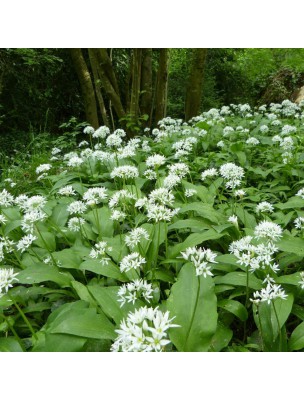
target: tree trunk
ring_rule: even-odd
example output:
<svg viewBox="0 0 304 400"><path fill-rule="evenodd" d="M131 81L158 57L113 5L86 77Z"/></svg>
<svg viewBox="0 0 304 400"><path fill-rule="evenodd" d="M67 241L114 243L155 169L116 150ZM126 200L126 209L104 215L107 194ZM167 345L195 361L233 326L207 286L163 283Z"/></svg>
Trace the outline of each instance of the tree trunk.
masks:
<svg viewBox="0 0 304 400"><path fill-rule="evenodd" d="M185 120L187 121L193 117L198 115L200 111L201 102L202 94L202 89L204 74L205 64L207 52L207 49L202 48L192 49L192 57L187 88L186 94L185 109Z"/></svg>
<svg viewBox="0 0 304 400"><path fill-rule="evenodd" d="M142 115L145 114L150 116L152 105L152 49L142 49L143 55L142 65L141 88L142 93L140 103L140 110ZM151 120L146 124L150 126Z"/></svg>
<svg viewBox="0 0 304 400"><path fill-rule="evenodd" d="M140 49L133 49L133 54L132 77L131 97L130 106L130 114L135 121L138 117L139 113L139 99L140 93L141 71L141 66L142 50Z"/></svg>
<svg viewBox="0 0 304 400"><path fill-rule="evenodd" d="M70 54L80 83L81 89L82 94L84 102L86 118L87 122L91 124L95 129L99 127L97 109L95 96L94 89L90 74L83 56L81 49L70 49Z"/></svg>
<svg viewBox="0 0 304 400"><path fill-rule="evenodd" d="M95 56L98 62L98 71L101 81L101 83L109 99L112 103L115 111L119 119L125 117L125 111L121 101L119 93L115 89L116 83L116 77L114 80L115 75L113 69L110 73L110 68L108 63L104 63L101 54L104 53L99 51L104 49L91 49ZM112 69L112 65L110 63L111 67ZM109 58L110 62L111 63L111 61Z"/></svg>
<svg viewBox="0 0 304 400"><path fill-rule="evenodd" d="M96 57L95 56L93 51L92 53L92 49L88 49L91 67L92 69L94 79L95 89L100 111L104 125L108 126L109 127L110 126L105 106L103 98L101 91L101 84L100 77L98 73L98 69Z"/></svg>
<svg viewBox="0 0 304 400"><path fill-rule="evenodd" d="M167 94L168 73L169 61L169 49L160 49L159 65L157 77L157 84L155 98L156 105L155 106L155 122L157 122L165 117L166 112Z"/></svg>

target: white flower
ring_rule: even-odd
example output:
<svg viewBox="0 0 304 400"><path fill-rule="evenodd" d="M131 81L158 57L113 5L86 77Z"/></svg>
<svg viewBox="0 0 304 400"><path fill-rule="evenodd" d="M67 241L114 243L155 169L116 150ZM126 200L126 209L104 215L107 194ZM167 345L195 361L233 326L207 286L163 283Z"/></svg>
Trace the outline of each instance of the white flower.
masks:
<svg viewBox="0 0 304 400"><path fill-rule="evenodd" d="M14 197L5 189L3 189L1 193L0 191L0 206L4 206L5 207L13 205Z"/></svg>
<svg viewBox="0 0 304 400"><path fill-rule="evenodd" d="M87 209L87 208L86 204L81 201L75 201L71 203L70 204L67 208L67 211L71 214L84 214Z"/></svg>
<svg viewBox="0 0 304 400"><path fill-rule="evenodd" d="M220 174L223 178L227 180L226 185L227 188L231 188L233 189L241 184L241 179L243 178L244 174L244 170L243 168L238 166L233 163L225 163L227 164L223 164L220 168Z"/></svg>
<svg viewBox="0 0 304 400"><path fill-rule="evenodd" d="M51 150L51 154L54 156L60 153L61 153L61 149L60 149L56 147L55 147Z"/></svg>
<svg viewBox="0 0 304 400"><path fill-rule="evenodd" d="M39 165L36 169L36 174L39 174L43 172L49 171L52 167L52 165L50 164L43 164Z"/></svg>
<svg viewBox="0 0 304 400"><path fill-rule="evenodd" d="M298 196L302 198L304 201L304 188L300 189L296 194L296 196Z"/></svg>
<svg viewBox="0 0 304 400"><path fill-rule="evenodd" d="M58 194L60 195L67 196L71 196L76 195L76 193L71 185L70 185L63 187L58 190Z"/></svg>
<svg viewBox="0 0 304 400"><path fill-rule="evenodd" d="M71 157L68 161L67 165L71 167L79 167L82 163L83 165L84 160L80 157L78 155L74 155L76 156Z"/></svg>
<svg viewBox="0 0 304 400"><path fill-rule="evenodd" d="M194 247L190 247L185 250L185 252L181 252L182 257L186 260L191 261L196 269L196 275L198 276L203 275L206 279L207 275L213 276L212 272L210 271L212 266L209 264L213 263L217 263L215 260L217 254L208 249Z"/></svg>
<svg viewBox="0 0 304 400"><path fill-rule="evenodd" d="M107 190L106 188L102 187L95 187L89 189L84 193L83 198L87 205L92 206L93 206L100 203L108 197Z"/></svg>
<svg viewBox="0 0 304 400"><path fill-rule="evenodd" d="M185 192L185 197L191 197L196 194L197 194L197 190L193 189L186 189Z"/></svg>
<svg viewBox="0 0 304 400"><path fill-rule="evenodd" d="M272 140L274 143L279 142L281 143L283 139L280 137L282 136L276 135L272 137Z"/></svg>
<svg viewBox="0 0 304 400"><path fill-rule="evenodd" d="M299 217L295 219L294 222L296 228L299 229L303 229L304 227L304 217Z"/></svg>
<svg viewBox="0 0 304 400"><path fill-rule="evenodd" d="M171 174L171 173L164 179L163 184L164 188L171 189L177 185L181 182L182 177L174 174Z"/></svg>
<svg viewBox="0 0 304 400"><path fill-rule="evenodd" d="M143 175L149 180L156 180L157 178L157 174L154 170L150 169L147 169L144 173Z"/></svg>
<svg viewBox="0 0 304 400"><path fill-rule="evenodd" d="M241 198L245 196L246 194L246 193L243 189L239 189L234 191L234 195L235 197L239 197Z"/></svg>
<svg viewBox="0 0 304 400"><path fill-rule="evenodd" d="M19 280L15 277L19 274L14 272L13 268L6 269L2 268L0 268L0 296L2 290L6 292L8 292L8 289L13 286L13 282Z"/></svg>
<svg viewBox="0 0 304 400"><path fill-rule="evenodd" d="M106 136L110 134L110 129L106 126L102 126L100 127L93 133L93 137L96 138L105 138Z"/></svg>
<svg viewBox="0 0 304 400"><path fill-rule="evenodd" d="M126 302L130 303L130 302L134 304L136 300L140 298L140 297L144 298L149 304L151 298L153 298L153 294L152 296L153 290L152 285L147 282L148 281L143 280L139 279L141 280L135 280L132 282L121 286L118 292L118 302L120 302L122 307Z"/></svg>
<svg viewBox="0 0 304 400"><path fill-rule="evenodd" d="M274 207L268 202L265 201L260 203L256 206L256 212L258 213L262 212L263 213L267 212L272 213L274 211Z"/></svg>
<svg viewBox="0 0 304 400"><path fill-rule="evenodd" d="M139 227L140 228L135 228L131 231L129 233L125 238L125 241L128 247L133 248L138 244L140 243L141 239L149 240L149 235L146 229Z"/></svg>
<svg viewBox="0 0 304 400"><path fill-rule="evenodd" d="M109 263L110 259L111 258L107 257L107 252L108 252L112 251L112 247L109 247L106 241L101 241L97 243L96 243L94 247L90 252L89 257L96 259L99 259L100 263L102 263L102 265L106 265Z"/></svg>
<svg viewBox="0 0 304 400"><path fill-rule="evenodd" d="M182 178L184 177L190 172L189 167L187 164L183 163L176 163L170 166L169 167L169 173L173 175L177 175Z"/></svg>
<svg viewBox="0 0 304 400"><path fill-rule="evenodd" d="M234 128L229 126L226 126L223 130L223 137L227 137L228 136L232 133L234 132Z"/></svg>
<svg viewBox="0 0 304 400"><path fill-rule="evenodd" d="M148 197L149 198L149 202L154 204L158 204L167 205L165 204L172 206L175 199L173 193L169 190L166 188L158 188L160 189L156 189L151 192Z"/></svg>
<svg viewBox="0 0 304 400"><path fill-rule="evenodd" d="M78 145L78 147L82 147L87 146L90 144L88 142L84 140L85 141L81 141Z"/></svg>
<svg viewBox="0 0 304 400"><path fill-rule="evenodd" d="M260 142L259 140L253 137L250 138L246 140L246 144L254 145L258 145Z"/></svg>
<svg viewBox="0 0 304 400"><path fill-rule="evenodd" d="M222 148L226 147L225 146L224 140L223 142L222 140L217 143L217 147Z"/></svg>
<svg viewBox="0 0 304 400"><path fill-rule="evenodd" d="M81 227L85 222L85 220L83 218L79 217L73 217L69 219L68 224L68 229L73 232L77 232L80 231Z"/></svg>
<svg viewBox="0 0 304 400"><path fill-rule="evenodd" d="M1 224L5 224L7 221L6 217L4 215L0 214L0 222Z"/></svg>
<svg viewBox="0 0 304 400"><path fill-rule="evenodd" d="M25 214L21 223L21 226L24 231L28 233L33 233L34 228L34 224L39 221L43 221L47 216L44 212L38 209L34 209L29 211Z"/></svg>
<svg viewBox="0 0 304 400"><path fill-rule="evenodd" d="M201 174L201 178L204 182L205 179L209 177L213 177L218 175L218 171L214 168L211 168L206 170Z"/></svg>
<svg viewBox="0 0 304 400"><path fill-rule="evenodd" d="M111 173L111 178L117 178L115 177L126 179L133 179L139 176L139 173L137 167L128 165L124 165L124 166L115 167Z"/></svg>
<svg viewBox="0 0 304 400"><path fill-rule="evenodd" d="M142 264L145 264L146 262L145 258L141 257L139 253L135 252L132 253L124 257L120 263L120 269L122 273L125 272L130 271L128 270L134 269L136 270L142 268Z"/></svg>
<svg viewBox="0 0 304 400"><path fill-rule="evenodd" d="M110 219L114 221L123 221L127 216L127 214L119 210L113 210L111 215Z"/></svg>
<svg viewBox="0 0 304 400"><path fill-rule="evenodd" d="M84 128L83 132L86 134L92 135L95 131L93 127L92 126L88 126Z"/></svg>
<svg viewBox="0 0 304 400"><path fill-rule="evenodd" d="M179 208L172 210L168 208L163 205L158 205L151 203L146 204L147 210L147 214L148 220L153 220L156 222L162 221L166 221L170 222L173 217L179 212Z"/></svg>
<svg viewBox="0 0 304 400"><path fill-rule="evenodd" d="M282 228L277 224L266 220L261 222L255 227L254 233L255 237L259 239L263 239L265 238L269 240L270 241L275 241L281 238L283 233Z"/></svg>
<svg viewBox="0 0 304 400"><path fill-rule="evenodd" d="M118 191L110 198L109 203L109 207L112 208L116 207L117 206L121 203L124 204L126 203L128 199L135 200L136 198L136 196L128 191L123 189Z"/></svg>
<svg viewBox="0 0 304 400"><path fill-rule="evenodd" d="M120 147L122 145L122 141L121 137L113 133L114 134L109 135L106 140L106 145L109 147Z"/></svg>
<svg viewBox="0 0 304 400"><path fill-rule="evenodd" d="M149 167L157 168L166 163L166 159L163 155L155 154L150 156L149 156L146 161L146 165Z"/></svg>
<svg viewBox="0 0 304 400"><path fill-rule="evenodd" d="M25 211L28 212L35 210L40 210L46 205L47 201L45 197L40 195L36 195L26 199L25 198L20 202L19 203L19 207Z"/></svg>
<svg viewBox="0 0 304 400"><path fill-rule="evenodd" d="M134 352L159 352L163 350L166 345L170 343L168 339L167 330L171 328L179 327L180 325L172 324L173 318L169 318L169 312L162 313L158 308L154 309L152 308L142 307L133 313L129 313L127 320L123 320L120 325L120 329L116 330L118 336L111 348L111 351Z"/></svg>
<svg viewBox="0 0 304 400"><path fill-rule="evenodd" d="M270 130L269 129L267 125L261 125L259 130L261 131L259 132L266 133Z"/></svg>
<svg viewBox="0 0 304 400"><path fill-rule="evenodd" d="M228 220L230 222L237 227L238 227L238 219L236 215L233 215L229 217Z"/></svg>
<svg viewBox="0 0 304 400"><path fill-rule="evenodd" d="M291 133L295 133L297 130L298 129L294 126L286 125L285 124L282 128L281 134L284 136L285 135L287 135Z"/></svg>
<svg viewBox="0 0 304 400"><path fill-rule="evenodd" d="M304 289L304 271L302 271L301 273L300 271L300 276L301 280L298 282L302 290Z"/></svg>
<svg viewBox="0 0 304 400"><path fill-rule="evenodd" d="M21 253L25 251L36 239L37 241L37 237L31 234L29 234L25 236L17 243L17 250L20 250L21 252Z"/></svg>
<svg viewBox="0 0 304 400"><path fill-rule="evenodd" d="M281 287L281 285L271 284L273 283L268 282L267 287L260 290L262 291L259 292L257 291L253 293L253 299L250 299L253 303L258 304L261 302L266 302L269 304L274 300L277 298L280 298L284 300L288 297L285 292Z"/></svg>

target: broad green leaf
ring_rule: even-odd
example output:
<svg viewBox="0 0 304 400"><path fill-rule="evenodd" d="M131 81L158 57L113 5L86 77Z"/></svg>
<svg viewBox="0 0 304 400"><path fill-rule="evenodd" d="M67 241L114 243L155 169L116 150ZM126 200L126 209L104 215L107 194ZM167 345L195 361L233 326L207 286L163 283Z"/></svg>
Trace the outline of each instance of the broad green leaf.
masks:
<svg viewBox="0 0 304 400"><path fill-rule="evenodd" d="M74 246L73 247L62 250L58 252L53 252L53 256L58 263L59 268L74 269L79 269L80 265L82 261L82 257L88 255L90 250L87 248L82 249L78 249L76 248L78 247Z"/></svg>
<svg viewBox="0 0 304 400"><path fill-rule="evenodd" d="M276 283L281 284L288 284L296 286L299 286L299 282L301 281L301 277L300 272L296 272L296 273L288 275L284 275L277 278L276 279Z"/></svg>
<svg viewBox="0 0 304 400"><path fill-rule="evenodd" d="M285 235L283 237L276 245L281 251L297 254L299 256L300 256L304 257L304 239L299 238Z"/></svg>
<svg viewBox="0 0 304 400"><path fill-rule="evenodd" d="M6 224L4 230L5 235L7 235L12 231L17 228L21 225L21 220L16 220L12 221Z"/></svg>
<svg viewBox="0 0 304 400"><path fill-rule="evenodd" d="M204 203L196 202L192 202L181 207L178 214L182 214L190 211L194 211L195 212L199 215L212 222L217 223L224 222L225 220L224 216L213 208L211 205Z"/></svg>
<svg viewBox="0 0 304 400"><path fill-rule="evenodd" d="M69 212L67 210L67 204L65 203L63 204L57 204L54 208L51 215L50 220L51 222L59 227L61 227L65 226L69 216Z"/></svg>
<svg viewBox="0 0 304 400"><path fill-rule="evenodd" d="M177 282L172 286L170 295L167 301L167 308L170 312L171 317L175 316L174 323L180 325L180 327L172 328L169 333L170 339L176 347L178 351L207 351L210 347L212 339L217 327L217 299L214 290L214 284L211 277L196 276L195 269L190 263L183 266L178 276Z"/></svg>
<svg viewBox="0 0 304 400"><path fill-rule="evenodd" d="M82 351L83 347L88 339L76 336L66 334L54 333L45 333L45 340L44 349L38 351L53 352L77 352Z"/></svg>
<svg viewBox="0 0 304 400"><path fill-rule="evenodd" d="M91 293L98 303L105 314L109 317L114 320L118 326L122 320L126 318L129 312L141 307L144 306L144 303L138 300L136 300L135 304L129 303L125 303L121 308L121 304L118 300L118 293L119 287L113 287L89 286L88 288Z"/></svg>
<svg viewBox="0 0 304 400"><path fill-rule="evenodd" d="M197 191L196 196L198 196L201 200L204 203L208 203L209 205L213 205L214 201L214 195L210 193L208 189L204 186L200 185L195 185L187 181L184 181L183 179L182 183L186 190L187 189L193 189Z"/></svg>
<svg viewBox="0 0 304 400"><path fill-rule="evenodd" d="M214 279L215 284L221 284L239 286L247 286L247 274L244 272L232 272L222 276L216 276ZM248 287L255 290L260 290L263 286L262 282L261 280L257 278L251 272L249 275Z"/></svg>
<svg viewBox="0 0 304 400"><path fill-rule="evenodd" d="M213 230L209 230L202 233L196 233L190 234L184 242L178 244L173 247L168 248L168 258L173 258L179 256L181 252L185 250L186 248L195 246L201 244L206 241L211 240L215 240L220 238L226 235L225 233L217 233L217 232Z"/></svg>
<svg viewBox="0 0 304 400"><path fill-rule="evenodd" d="M45 231L40 231L40 235L39 233L37 236L38 239L33 242L38 246L51 252L55 251L56 247L56 241L55 236L53 233Z"/></svg>
<svg viewBox="0 0 304 400"><path fill-rule="evenodd" d="M217 327L215 334L212 338L211 345L211 350L217 352L219 352L226 347L227 347L233 335L233 331L221 323L219 321Z"/></svg>
<svg viewBox="0 0 304 400"><path fill-rule="evenodd" d="M237 301L229 299L223 299L218 302L218 307L222 308L238 317L241 321L246 321L248 317L248 314L246 309L244 305L241 303Z"/></svg>
<svg viewBox="0 0 304 400"><path fill-rule="evenodd" d="M198 219L186 219L184 220L180 220L174 223L168 227L168 230L170 230L177 229L175 230L182 229L191 229L204 230L212 228L210 224Z"/></svg>
<svg viewBox="0 0 304 400"><path fill-rule="evenodd" d="M8 338L0 338L0 352L23 352L23 350L19 343L15 338L11 337L6 337Z"/></svg>
<svg viewBox="0 0 304 400"><path fill-rule="evenodd" d="M80 269L86 271L90 271L100 275L115 279L121 282L125 282L129 280L128 279L125 274L121 274L119 267L112 262L110 260L107 265L103 265L99 260L95 260L91 259L93 260L87 260L81 263L80 265Z"/></svg>
<svg viewBox="0 0 304 400"><path fill-rule="evenodd" d="M95 208L95 209L88 212L85 216L86 219L91 222L96 230L96 232L99 232L100 236L104 237L112 237L114 232L114 221L110 218L112 213L108 207L104 206L100 208Z"/></svg>
<svg viewBox="0 0 304 400"><path fill-rule="evenodd" d="M96 305L96 303L92 297L88 289L88 287L77 281L73 281L72 280L71 285L81 300L83 300L89 303L91 307L97 306Z"/></svg>
<svg viewBox="0 0 304 400"><path fill-rule="evenodd" d="M61 333L73 335L81 337L97 339L114 339L115 337L114 327L110 322L105 315L97 314L95 308L88 308L87 302L79 301L63 305L51 319L52 313L44 330L48 333Z"/></svg>
<svg viewBox="0 0 304 400"><path fill-rule="evenodd" d="M277 202L276 207L282 210L289 209L303 209L304 207L304 200L299 197L293 196L295 197L290 198L286 203L278 203Z"/></svg>
<svg viewBox="0 0 304 400"><path fill-rule="evenodd" d="M35 284L43 282L49 281L57 283L61 287L66 287L71 285L71 279L68 275L58 271L56 268L42 263L38 263L33 266L29 267L22 271L18 273L18 279L19 283L26 284Z"/></svg>
<svg viewBox="0 0 304 400"><path fill-rule="evenodd" d="M304 322L302 322L295 328L291 335L288 344L290 352L291 351L295 351L300 350L304 348Z"/></svg>

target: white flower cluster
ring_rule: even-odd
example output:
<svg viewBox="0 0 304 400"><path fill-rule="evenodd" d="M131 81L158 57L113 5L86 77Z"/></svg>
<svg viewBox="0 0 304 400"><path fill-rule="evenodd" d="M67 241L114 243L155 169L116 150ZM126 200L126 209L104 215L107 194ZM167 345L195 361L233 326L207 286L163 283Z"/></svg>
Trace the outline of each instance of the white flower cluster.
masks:
<svg viewBox="0 0 304 400"><path fill-rule="evenodd" d="M243 168L238 166L233 163L225 163L227 164L223 164L220 168L220 174L226 181L225 186L226 184L226 188L230 188L233 189L241 185L241 179L243 178L244 174L244 170Z"/></svg>
<svg viewBox="0 0 304 400"><path fill-rule="evenodd" d="M268 202L265 201L258 204L257 204L256 208L256 212L259 213L272 213L274 211L274 207Z"/></svg>
<svg viewBox="0 0 304 400"><path fill-rule="evenodd" d="M137 299L142 298L149 303L151 298L153 298L153 289L151 284L144 280L139 279L132 282L123 285L119 288L118 293L118 300L121 304L121 308L126 302L134 304Z"/></svg>
<svg viewBox="0 0 304 400"><path fill-rule="evenodd" d="M298 196L302 198L304 201L304 188L300 189L296 194L296 196Z"/></svg>
<svg viewBox="0 0 304 400"><path fill-rule="evenodd" d="M209 249L200 248L194 247L190 247L185 250L185 252L181 252L182 257L186 260L191 261L196 269L196 275L198 276L203 275L206 279L207 275L212 276L211 268L213 263L217 263L215 259L217 255Z"/></svg>
<svg viewBox="0 0 304 400"><path fill-rule="evenodd" d="M149 240L149 235L145 228L137 227L139 228L134 228L133 230L129 232L129 234L125 236L125 241L128 247L132 249L138 244L139 244L142 239Z"/></svg>
<svg viewBox="0 0 304 400"><path fill-rule="evenodd" d="M13 268L3 269L5 268L0 268L0 298L2 294L2 290L4 292L8 292L8 289L12 287L14 281L18 281L19 280L15 277L19 274L14 272Z"/></svg>
<svg viewBox="0 0 304 400"><path fill-rule="evenodd" d="M146 159L146 165L149 167L155 168L159 168L160 166L165 164L166 160L166 159L163 155L155 154L150 156Z"/></svg>
<svg viewBox="0 0 304 400"><path fill-rule="evenodd" d="M162 313L158 308L154 309L153 308L141 307L141 308L129 313L126 322L124 319L120 325L120 329L116 330L118 336L111 348L111 351L118 352L118 351L127 352L161 352L169 343L167 331L171 328L179 327L180 326L172 323L174 317L170 318L169 312Z"/></svg>
<svg viewBox="0 0 304 400"><path fill-rule="evenodd" d="M107 257L107 252L111 252L112 251L112 247L108 246L107 242L105 241L101 241L97 243L96 243L94 247L90 252L89 257L93 258L94 259L98 259L102 265L108 265L110 259L111 258Z"/></svg>
<svg viewBox="0 0 304 400"><path fill-rule="evenodd" d="M67 211L71 214L83 214L85 213L87 209L87 205L84 202L80 201L73 201L72 204L71 202L67 208Z"/></svg>
<svg viewBox="0 0 304 400"><path fill-rule="evenodd" d="M283 229L277 224L266 220L261 222L256 226L254 230L254 234L257 239L266 239L269 241L276 241L282 237Z"/></svg>
<svg viewBox="0 0 304 400"><path fill-rule="evenodd" d="M76 195L76 193L71 185L68 185L63 187L58 190L58 194L64 196L72 196Z"/></svg>
<svg viewBox="0 0 304 400"><path fill-rule="evenodd" d="M73 217L69 219L68 224L68 229L73 232L77 232L80 231L82 225L84 225L85 221L83 218L79 217Z"/></svg>
<svg viewBox="0 0 304 400"><path fill-rule="evenodd" d="M134 269L135 270L141 269L143 264L147 263L146 262L145 258L141 256L138 252L134 252L124 257L120 263L120 269L122 273L125 272L127 272Z"/></svg>
<svg viewBox="0 0 304 400"><path fill-rule="evenodd" d="M36 174L39 174L43 172L49 171L52 167L52 165L50 164L43 164L39 165L36 169Z"/></svg>
<svg viewBox="0 0 304 400"><path fill-rule="evenodd" d="M294 222L296 229L298 229L302 230L304 227L304 217L299 217L295 219Z"/></svg>
<svg viewBox="0 0 304 400"><path fill-rule="evenodd" d="M241 239L237 241L232 242L229 247L229 251L239 260L237 262L242 265L249 269L249 271L253 272L259 269L267 270L271 269L273 272L277 272L279 268L278 264L274 263L274 258L273 257L274 253L278 251L278 249L273 243L269 242L265 245L264 243L256 245L252 244L253 237L249 236L246 236Z"/></svg>
<svg viewBox="0 0 304 400"><path fill-rule="evenodd" d="M13 205L14 199L14 197L5 189L3 189L1 193L0 191L0 206L8 207L12 205Z"/></svg>
<svg viewBox="0 0 304 400"><path fill-rule="evenodd" d="M207 178L211 177L218 176L219 173L218 173L217 169L213 168L209 168L211 169L208 169L203 172L202 171L201 178L203 181Z"/></svg>
<svg viewBox="0 0 304 400"><path fill-rule="evenodd" d="M261 292L257 291L253 293L253 299L250 299L253 303L258 304L261 302L266 302L269 304L274 300L278 298L280 298L284 300L286 300L288 296L287 296L285 292L281 287L281 285L274 284L270 282L269 281L266 287L266 288L261 289Z"/></svg>
<svg viewBox="0 0 304 400"><path fill-rule="evenodd" d="M88 206L92 206L96 205L100 203L108 197L107 190L106 188L102 187L93 187L95 188L90 188L85 192L83 196L83 200L85 201Z"/></svg>
<svg viewBox="0 0 304 400"><path fill-rule="evenodd" d="M128 179L133 179L138 177L139 176L139 172L137 167L129 165L125 165L123 166L115 167L110 174L111 178L115 178Z"/></svg>

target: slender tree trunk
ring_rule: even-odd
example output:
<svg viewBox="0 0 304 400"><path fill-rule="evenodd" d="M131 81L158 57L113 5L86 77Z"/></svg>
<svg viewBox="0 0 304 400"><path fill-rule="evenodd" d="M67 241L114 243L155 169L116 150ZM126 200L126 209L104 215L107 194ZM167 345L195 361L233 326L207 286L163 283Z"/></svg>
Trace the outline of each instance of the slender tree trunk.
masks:
<svg viewBox="0 0 304 400"><path fill-rule="evenodd" d="M131 98L130 107L130 113L134 119L135 121L138 117L139 113L139 100L140 92L141 72L141 68L142 50L140 49L133 49L133 55L132 78Z"/></svg>
<svg viewBox="0 0 304 400"><path fill-rule="evenodd" d="M99 126L97 110L96 101L93 84L91 78L90 74L83 56L81 49L70 49L70 54L80 83L81 89L82 94L84 102L86 118L87 122L91 124L95 129Z"/></svg>
<svg viewBox="0 0 304 400"><path fill-rule="evenodd" d="M152 105L152 49L143 49L142 51L143 53L141 81L141 91L142 93L140 101L140 108L141 114L145 114L150 116ZM147 125L151 125L151 121L147 121Z"/></svg>
<svg viewBox="0 0 304 400"><path fill-rule="evenodd" d="M109 127L110 126L105 106L101 90L101 83L100 78L98 73L98 69L97 62L95 56L93 51L92 53L92 49L88 49L91 66L93 74L94 80L95 89L100 111L104 125L108 126Z"/></svg>
<svg viewBox="0 0 304 400"><path fill-rule="evenodd" d="M101 81L101 83L109 99L112 103L115 111L119 119L125 117L125 111L123 106L121 100L119 93L115 89L116 83L116 78L114 79L115 74L113 70L109 73L109 64L103 62L103 60L100 56L101 52L99 51L105 49L92 49L92 53L93 52L98 62L98 71ZM108 78L111 74L112 78ZM112 63L111 66L112 69Z"/></svg>
<svg viewBox="0 0 304 400"><path fill-rule="evenodd" d="M157 77L157 84L155 98L156 103L155 112L155 122L157 122L165 117L166 110L167 96L168 68L169 70L169 49L160 49L159 65Z"/></svg>
<svg viewBox="0 0 304 400"><path fill-rule="evenodd" d="M207 49L202 48L192 49L192 57L189 76L186 93L185 110L185 120L187 121L193 117L198 115L200 111L201 102L202 94L202 89L204 74L205 64L207 52Z"/></svg>

